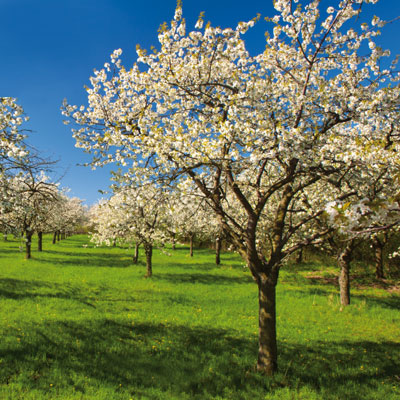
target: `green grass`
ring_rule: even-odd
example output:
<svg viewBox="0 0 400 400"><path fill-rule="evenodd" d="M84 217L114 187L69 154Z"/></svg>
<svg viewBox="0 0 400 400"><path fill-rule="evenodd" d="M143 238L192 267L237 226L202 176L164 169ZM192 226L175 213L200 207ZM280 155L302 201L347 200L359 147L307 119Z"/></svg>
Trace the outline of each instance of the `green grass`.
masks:
<svg viewBox="0 0 400 400"><path fill-rule="evenodd" d="M279 373L273 378L262 377L254 371L257 351L257 289L238 256L227 253L222 255L222 267L215 267L213 254L205 249L197 250L192 260L183 246L169 255L154 251L153 278L146 280L143 257L138 265L131 264L133 249L118 248L93 248L84 236L75 236L53 245L46 236L43 253L33 252L33 260L24 260L17 241L0 242L0 399L94 399L98 400L131 399L379 399L400 399L400 296L365 284L352 291L352 306L342 310L338 301L337 289L332 278L337 272L331 264L312 261L284 269L281 274L278 292Z"/></svg>

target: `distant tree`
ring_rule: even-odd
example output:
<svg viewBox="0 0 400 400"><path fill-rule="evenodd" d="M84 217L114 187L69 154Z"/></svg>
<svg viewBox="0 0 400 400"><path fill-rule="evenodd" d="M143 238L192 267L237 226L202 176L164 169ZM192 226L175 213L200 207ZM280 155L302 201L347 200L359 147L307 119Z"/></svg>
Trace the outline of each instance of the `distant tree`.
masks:
<svg viewBox="0 0 400 400"><path fill-rule="evenodd" d="M32 237L35 231L42 232L42 227L48 215L50 204L58 200L58 186L50 181L44 173L36 175L30 172L13 177L8 183L10 196L7 198L11 207L4 210L0 218L3 224L10 230L17 234L23 234L25 238L25 247L26 251L25 258L31 258L31 249Z"/></svg>
<svg viewBox="0 0 400 400"><path fill-rule="evenodd" d="M207 204L198 188L192 184L191 180L181 182L178 188L168 195L168 212L165 217L167 221L166 225L169 231L173 230L178 233L179 237L189 240L189 244L190 248L189 253L193 258L194 250L194 243L195 239L207 241L215 240L218 229L218 223L211 207Z"/></svg>
<svg viewBox="0 0 400 400"><path fill-rule="evenodd" d="M397 228L400 220L399 190L393 183L393 177L398 167L392 168L389 162L383 168L379 168L379 164L376 164L374 169L361 166L352 169L343 179L344 183L353 190L353 195L345 200L336 200L326 205L326 210L329 217L327 223L336 228L330 239L329 244L337 251L340 270L339 283L341 305L350 305L350 265L355 247L362 241L372 244L374 252L376 275L377 280L383 278L383 248L389 231Z"/></svg>
<svg viewBox="0 0 400 400"><path fill-rule="evenodd" d="M60 190L57 201L52 203L51 204L48 211L48 215L42 230L46 232L53 232L53 245L60 234L69 235L75 232L77 228L85 224L87 220L87 210L81 199L74 197L70 198Z"/></svg>
<svg viewBox="0 0 400 400"><path fill-rule="evenodd" d="M111 245L118 239L124 242L133 243L143 245L145 251L146 263L146 277L152 277L152 262L153 248L156 243L161 243L166 240L165 227L163 224L163 216L165 215L166 197L164 191L153 185L148 184L137 187L123 187L115 188L115 192L109 201L98 207L97 214L95 221L95 232L92 236L92 240L97 243L104 243Z"/></svg>

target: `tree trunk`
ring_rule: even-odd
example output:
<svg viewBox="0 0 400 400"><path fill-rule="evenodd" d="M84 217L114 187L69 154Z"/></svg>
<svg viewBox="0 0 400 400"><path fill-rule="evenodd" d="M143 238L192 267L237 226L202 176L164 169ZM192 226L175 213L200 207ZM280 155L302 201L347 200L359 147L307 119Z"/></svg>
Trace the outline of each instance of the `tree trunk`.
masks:
<svg viewBox="0 0 400 400"><path fill-rule="evenodd" d="M346 306L350 304L350 266L352 258L353 245L353 241L350 241L341 251L338 257L338 264L340 268L339 282L340 294L340 301L342 305Z"/></svg>
<svg viewBox="0 0 400 400"><path fill-rule="evenodd" d="M116 247L116 240L114 237L113 241L113 245L111 246Z"/></svg>
<svg viewBox="0 0 400 400"><path fill-rule="evenodd" d="M67 237L66 236L65 232L62 232L61 235L61 240L63 240Z"/></svg>
<svg viewBox="0 0 400 400"><path fill-rule="evenodd" d="M278 367L277 341L276 320L276 286L278 281L279 269L279 263L270 261L269 265L259 257L260 256L250 250L247 256L247 261L251 272L257 283L258 287L259 313L259 344L257 364L257 371L263 374L271 376L277 371Z"/></svg>
<svg viewBox="0 0 400 400"><path fill-rule="evenodd" d="M375 265L375 273L376 279L383 279L384 277L383 260L383 252L384 244L376 235L372 240L373 247L374 251Z"/></svg>
<svg viewBox="0 0 400 400"><path fill-rule="evenodd" d="M190 257L193 257L193 249L194 235L190 235Z"/></svg>
<svg viewBox="0 0 400 400"><path fill-rule="evenodd" d="M33 232L29 230L26 230L25 232L26 244L25 249L26 247L25 259L30 259L31 257L31 245Z"/></svg>
<svg viewBox="0 0 400 400"><path fill-rule="evenodd" d="M302 248L298 250L296 259L296 263L299 264L303 262L303 248Z"/></svg>
<svg viewBox="0 0 400 400"><path fill-rule="evenodd" d="M4 242L7 242L8 238L7 239L7 234L5 233L4 232L3 237Z"/></svg>
<svg viewBox="0 0 400 400"><path fill-rule="evenodd" d="M175 250L176 248L176 235L174 232L172 235L172 241L171 239L172 243L172 250Z"/></svg>
<svg viewBox="0 0 400 400"><path fill-rule="evenodd" d="M148 244L146 244L144 245L146 260L146 273L145 277L151 277L152 275L152 245Z"/></svg>
<svg viewBox="0 0 400 400"><path fill-rule="evenodd" d="M216 265L220 265L221 261L220 260L221 247L222 241L220 237L218 237L217 236L215 245L216 255Z"/></svg>
<svg viewBox="0 0 400 400"><path fill-rule="evenodd" d="M259 297L259 345L257 365L257 371L267 375L273 375L277 370L278 365L277 358L276 318L276 282L271 281L271 279L261 277L258 281Z"/></svg>
<svg viewBox="0 0 400 400"><path fill-rule="evenodd" d="M38 251L41 252L42 250L43 233L42 232L38 232Z"/></svg>
<svg viewBox="0 0 400 400"><path fill-rule="evenodd" d="M60 241L60 237L61 233L60 231L57 231L57 241L59 242Z"/></svg>
<svg viewBox="0 0 400 400"><path fill-rule="evenodd" d="M57 236L57 232L55 232L54 231L53 236L52 244L55 244L56 242Z"/></svg>
<svg viewBox="0 0 400 400"><path fill-rule="evenodd" d="M135 250L133 258L133 263L136 264L138 263L139 254L139 250L140 244L136 242L135 245Z"/></svg>

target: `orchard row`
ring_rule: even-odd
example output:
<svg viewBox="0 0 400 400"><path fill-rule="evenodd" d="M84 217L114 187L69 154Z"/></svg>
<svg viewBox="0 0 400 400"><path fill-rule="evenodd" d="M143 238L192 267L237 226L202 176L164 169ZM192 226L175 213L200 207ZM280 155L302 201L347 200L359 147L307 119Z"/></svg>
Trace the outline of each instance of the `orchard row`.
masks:
<svg viewBox="0 0 400 400"><path fill-rule="evenodd" d="M93 155L92 168L112 163L119 167L114 175L114 196L106 203L97 208L95 240L112 242L116 237L143 243L150 261L152 244L168 234L175 234L186 229L206 229L216 237L222 238L242 255L259 289L259 347L257 370L272 375L277 369L276 319L276 288L280 269L289 256L311 245L336 248L341 266L342 302L349 303L348 273L352 250L358 240L380 240L379 235L397 227L400 221L398 184L400 159L399 124L400 91L397 59L378 46L375 40L386 23L377 17L361 23L363 5L377 0L333 0L327 9L320 9L320 1L306 1L304 7L296 0L278 0L273 3L278 14L270 18L271 30L266 33L266 48L261 54L249 55L243 36L257 21L240 22L236 27L223 29L204 23L201 16L193 30L187 30L180 3L169 26L163 25L159 33L159 47L149 52L137 46L137 62L128 68L122 65L121 50L114 51L109 62L90 79L91 86L87 88L88 104L80 106L64 103L62 109L67 122L72 124L77 146ZM18 146L9 150L18 158Z"/></svg>

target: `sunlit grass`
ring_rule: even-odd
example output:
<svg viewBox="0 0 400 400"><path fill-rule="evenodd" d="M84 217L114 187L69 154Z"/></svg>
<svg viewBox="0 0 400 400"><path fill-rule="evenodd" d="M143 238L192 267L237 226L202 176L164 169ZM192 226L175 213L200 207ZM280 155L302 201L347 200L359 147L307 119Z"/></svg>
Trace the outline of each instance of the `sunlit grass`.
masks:
<svg viewBox="0 0 400 400"><path fill-rule="evenodd" d="M46 238L42 254L34 251L32 260L24 260L17 241L0 242L0 399L259 399L398 399L400 395L400 296L375 288L353 290L352 305L344 310L340 307L336 287L331 279L336 267L314 261L282 270L278 291L278 331L280 372L272 379L262 377L254 372L257 350L257 289L241 260L228 252L222 256L222 267L215 266L213 252L199 248L191 259L185 246L168 253L154 252L153 278L146 280L143 258L138 265L132 265L133 248L95 248L82 236L75 236L54 245Z"/></svg>

